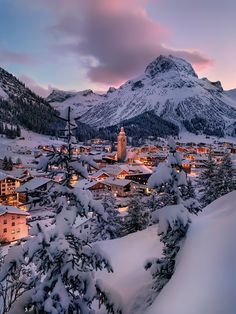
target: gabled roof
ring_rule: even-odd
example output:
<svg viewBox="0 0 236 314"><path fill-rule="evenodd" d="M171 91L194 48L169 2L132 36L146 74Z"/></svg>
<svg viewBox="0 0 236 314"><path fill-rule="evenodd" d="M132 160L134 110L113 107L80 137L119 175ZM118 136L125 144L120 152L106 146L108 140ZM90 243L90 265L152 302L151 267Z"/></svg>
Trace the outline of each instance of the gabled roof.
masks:
<svg viewBox="0 0 236 314"><path fill-rule="evenodd" d="M13 214L22 215L29 216L29 213L26 212L16 207L12 206L0 206L0 216L6 214L6 213Z"/></svg>
<svg viewBox="0 0 236 314"><path fill-rule="evenodd" d="M43 177L37 177L39 178L34 178L31 180L22 185L18 188L16 190L17 192L21 192L32 191L51 181L52 181L51 179Z"/></svg>
<svg viewBox="0 0 236 314"><path fill-rule="evenodd" d="M0 172L0 180L3 180L7 178L16 179L15 177L4 172Z"/></svg>
<svg viewBox="0 0 236 314"><path fill-rule="evenodd" d="M113 185L120 186L124 187L134 181L125 179L120 179L106 178L108 179L104 180L104 183L109 185Z"/></svg>
<svg viewBox="0 0 236 314"><path fill-rule="evenodd" d="M95 181L90 181L86 179L81 179L83 180L79 180L76 184L75 187L78 188L84 189L88 189L96 185L97 184L102 184L106 185L105 182Z"/></svg>
<svg viewBox="0 0 236 314"><path fill-rule="evenodd" d="M109 174L107 173L102 169L101 169L96 172L92 174L91 175L92 178L96 178L104 174L108 176L109 178Z"/></svg>

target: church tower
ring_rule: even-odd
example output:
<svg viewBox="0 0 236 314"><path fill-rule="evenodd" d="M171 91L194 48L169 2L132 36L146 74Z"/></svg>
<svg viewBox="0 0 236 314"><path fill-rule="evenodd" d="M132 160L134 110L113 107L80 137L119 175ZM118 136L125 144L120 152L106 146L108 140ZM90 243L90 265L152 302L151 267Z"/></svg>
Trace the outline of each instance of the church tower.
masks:
<svg viewBox="0 0 236 314"><path fill-rule="evenodd" d="M126 158L126 147L127 141L123 126L121 128L120 133L119 133L117 141L117 161L122 162L124 162Z"/></svg>

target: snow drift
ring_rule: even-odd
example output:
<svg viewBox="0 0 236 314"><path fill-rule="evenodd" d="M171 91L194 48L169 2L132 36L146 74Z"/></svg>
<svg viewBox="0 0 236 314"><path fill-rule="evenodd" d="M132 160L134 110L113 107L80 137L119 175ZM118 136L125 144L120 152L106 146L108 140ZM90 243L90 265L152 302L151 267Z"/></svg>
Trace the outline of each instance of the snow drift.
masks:
<svg viewBox="0 0 236 314"><path fill-rule="evenodd" d="M153 304L145 313L148 314L236 314L236 283L235 279L236 259L236 244L235 240L236 234L236 190L224 196L207 206L199 216L194 218L190 226L184 246L178 257L177 265L175 273L156 299Z"/></svg>

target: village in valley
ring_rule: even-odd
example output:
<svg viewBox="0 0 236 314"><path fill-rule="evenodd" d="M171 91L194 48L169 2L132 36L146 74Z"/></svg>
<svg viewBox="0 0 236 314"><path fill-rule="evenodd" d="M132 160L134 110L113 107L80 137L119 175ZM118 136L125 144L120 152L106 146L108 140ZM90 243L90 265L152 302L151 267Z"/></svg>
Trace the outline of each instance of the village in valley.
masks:
<svg viewBox="0 0 236 314"><path fill-rule="evenodd" d="M92 161L92 165L88 166L88 176L85 178L75 175L71 181L71 188L77 188L91 192L93 199L101 201L108 196L112 198L116 209L124 221L128 212L130 202L137 196L142 199L144 208L148 201L157 191L148 187L148 180L156 167L161 163L165 163L169 154L168 140L163 138L151 138L137 147L129 146L124 127L120 127L116 142L97 138L82 142L78 142L73 145L73 157L86 156ZM44 137L40 138L41 143L37 147L32 146L31 136L34 134L31 132L30 136L26 133L29 139L21 138L18 142L17 148L9 139L0 157L0 240L2 245L13 243L28 236L29 227L34 225L38 221L50 224L53 209L48 206L44 209L32 205L32 195L35 197L50 190L53 186L63 184L63 180L59 175L52 178L49 172L38 169L39 160L54 151L60 151L64 144L60 139L51 138L43 143ZM206 164L210 153L216 164L220 164L225 155L229 154L233 162L236 162L236 143L206 136L202 142L196 143L179 138L175 138L177 151L182 155L182 167L194 186L201 173L207 168ZM79 223L80 232L89 237L93 226L93 219L91 214L81 218ZM20 142L27 144L21 146Z"/></svg>

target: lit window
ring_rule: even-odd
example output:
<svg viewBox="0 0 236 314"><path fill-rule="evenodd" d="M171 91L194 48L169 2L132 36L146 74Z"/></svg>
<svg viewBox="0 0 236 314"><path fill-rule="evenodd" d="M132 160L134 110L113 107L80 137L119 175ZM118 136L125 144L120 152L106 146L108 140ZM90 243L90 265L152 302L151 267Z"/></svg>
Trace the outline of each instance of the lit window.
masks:
<svg viewBox="0 0 236 314"><path fill-rule="evenodd" d="M13 230L12 229L11 234L15 234L15 230Z"/></svg>

